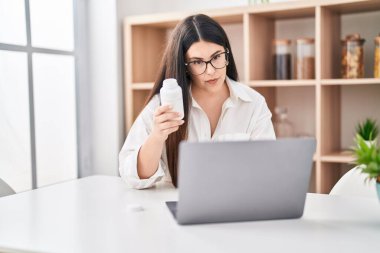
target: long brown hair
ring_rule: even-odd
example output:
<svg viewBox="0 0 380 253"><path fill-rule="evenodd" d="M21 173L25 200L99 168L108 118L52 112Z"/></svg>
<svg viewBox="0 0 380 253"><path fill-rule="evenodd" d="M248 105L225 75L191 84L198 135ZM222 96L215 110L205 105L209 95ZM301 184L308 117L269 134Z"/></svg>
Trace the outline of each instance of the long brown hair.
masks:
<svg viewBox="0 0 380 253"><path fill-rule="evenodd" d="M167 44L153 88L151 91L147 101L148 102L157 94L159 94L164 79L171 78L175 78L182 89L184 108L184 123L180 126L179 130L169 135L166 141L166 146L168 165L173 185L177 188L177 177L178 173L177 168L179 143L183 140L187 139L189 113L191 106L191 99L190 90L191 76L187 73L185 63L185 54L194 42L202 41L211 42L220 45L229 50L229 63L227 66L227 76L236 81L238 80L238 75L232 52L228 38L222 27L214 19L202 14L198 14L186 18L176 26L171 35Z"/></svg>

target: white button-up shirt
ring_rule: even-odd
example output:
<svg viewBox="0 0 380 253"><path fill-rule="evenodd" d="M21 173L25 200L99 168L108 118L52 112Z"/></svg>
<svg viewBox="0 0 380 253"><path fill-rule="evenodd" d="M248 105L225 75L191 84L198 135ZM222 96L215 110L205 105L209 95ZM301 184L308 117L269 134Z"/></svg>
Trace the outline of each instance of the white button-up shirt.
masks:
<svg viewBox="0 0 380 253"><path fill-rule="evenodd" d="M188 141L211 141L234 140L275 139L275 135L271 119L272 115L265 101L265 98L257 92L249 87L226 77L226 82L230 92L230 97L224 102L219 120L213 135L211 137L211 132L210 123L206 114L195 100L192 97L192 106L189 113L188 132ZM165 146L162 154L157 171L149 179L140 179L137 172L137 158L140 149L152 131L155 109L160 106L160 102L159 95L155 95L142 111L132 126L125 142L119 155L119 169L121 177L133 188L140 189L151 187L157 182L163 179L166 181L172 182L168 168Z"/></svg>

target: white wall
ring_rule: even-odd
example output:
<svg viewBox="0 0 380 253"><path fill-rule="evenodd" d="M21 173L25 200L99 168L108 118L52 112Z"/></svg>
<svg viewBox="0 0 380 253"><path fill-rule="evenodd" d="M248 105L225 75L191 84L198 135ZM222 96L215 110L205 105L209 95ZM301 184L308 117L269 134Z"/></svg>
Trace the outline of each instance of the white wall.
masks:
<svg viewBox="0 0 380 253"><path fill-rule="evenodd" d="M121 87L121 79L118 61L117 62L119 52L118 47L117 7L116 0L89 0L87 3L88 17L88 28L87 32L88 38L88 68L89 84L88 91L90 94L90 122L89 127L91 143L91 163L92 167L90 171L86 171L83 175L94 174L102 174L117 175L118 162L117 157L120 147L120 141L122 133L121 103L122 95L120 91Z"/></svg>

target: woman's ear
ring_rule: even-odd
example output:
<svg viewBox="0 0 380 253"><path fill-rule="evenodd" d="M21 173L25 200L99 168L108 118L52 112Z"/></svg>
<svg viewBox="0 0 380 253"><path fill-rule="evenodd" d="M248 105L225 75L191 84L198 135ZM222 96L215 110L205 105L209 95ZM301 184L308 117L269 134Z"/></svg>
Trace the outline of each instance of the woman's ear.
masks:
<svg viewBox="0 0 380 253"><path fill-rule="evenodd" d="M226 57L227 59L226 66L230 65L229 64L229 60L228 62L229 57L229 53L230 51L227 47L225 50L227 52L227 56Z"/></svg>

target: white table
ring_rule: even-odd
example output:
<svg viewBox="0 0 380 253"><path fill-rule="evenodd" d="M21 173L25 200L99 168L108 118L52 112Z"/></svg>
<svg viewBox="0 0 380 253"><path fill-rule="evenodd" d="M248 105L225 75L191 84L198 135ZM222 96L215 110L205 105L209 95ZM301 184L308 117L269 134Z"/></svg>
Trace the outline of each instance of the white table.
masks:
<svg viewBox="0 0 380 253"><path fill-rule="evenodd" d="M177 191L168 185L160 185L150 190L131 190L119 178L106 176L93 176L6 197L0 198L0 252L153 252L192 252L302 252L380 252L380 204L377 199L333 196L313 194L308 194L303 218L294 220L284 220L181 226L176 223L163 201L177 200ZM144 211L132 212L127 209L128 203L139 203L144 207Z"/></svg>

